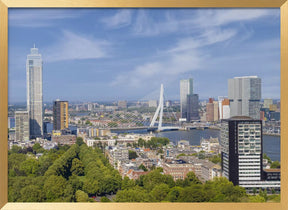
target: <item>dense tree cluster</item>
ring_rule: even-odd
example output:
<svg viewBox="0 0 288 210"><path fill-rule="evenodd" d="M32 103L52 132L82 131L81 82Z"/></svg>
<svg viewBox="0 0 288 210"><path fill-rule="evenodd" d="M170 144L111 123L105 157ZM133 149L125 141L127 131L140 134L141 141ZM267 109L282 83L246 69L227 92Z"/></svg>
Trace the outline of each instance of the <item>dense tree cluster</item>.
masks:
<svg viewBox="0 0 288 210"><path fill-rule="evenodd" d="M99 149L88 148L86 144L83 144L83 139L77 139L77 143L71 147L67 146L61 147L48 151L44 151L43 155L38 160L33 153L33 150L29 153L23 154L19 148L15 148L9 152L9 202L73 202L75 201L80 202L92 201L88 198L95 195L103 195L116 192L121 186L122 179L118 172L112 167ZM43 149L36 145L33 149L38 150Z"/></svg>
<svg viewBox="0 0 288 210"><path fill-rule="evenodd" d="M45 190L49 188L49 182L53 187L57 183L61 184L62 180L58 180L58 177L53 180L53 185L51 182L51 178L47 179L48 177L44 175L47 171L57 160L62 158L62 156L71 148L68 146L59 146L58 149L52 149L48 151L44 150L40 145L35 144L31 149L31 151L26 149L22 149L19 147L15 146L9 151L8 160L8 167L9 171L8 178L9 178L8 185L9 188L8 193L8 198L10 202L34 202L49 201L49 197L53 189L49 192L47 197ZM36 151L43 152L43 156L38 159L35 158ZM58 190L55 195L59 194ZM65 178L63 178L65 181L66 182Z"/></svg>
<svg viewBox="0 0 288 210"><path fill-rule="evenodd" d="M162 174L160 170L156 169L146 175L142 176L135 183L130 183L129 187L122 188L122 190L117 192L115 200L117 202L189 202L239 202L243 200L249 196L245 193L245 189L238 186L235 186L225 178L216 178L215 180L206 182L204 184L200 182L193 172L189 172L184 180L178 180L175 182L171 176ZM128 181L126 179L126 184Z"/></svg>
<svg viewBox="0 0 288 210"><path fill-rule="evenodd" d="M121 188L121 177L118 171L113 168L109 163L107 159L106 159L98 148L93 149L86 146L85 144L80 147L80 152L79 157L82 162L84 167L85 179L83 179L83 191L87 193L91 196L94 195L102 195L114 193Z"/></svg>
<svg viewBox="0 0 288 210"><path fill-rule="evenodd" d="M82 139L78 138L76 144L71 146L60 146L56 149L52 149L48 151L37 145L28 150L24 150L18 147L13 147L9 152L8 160L9 178L8 186L9 188L8 196L9 202L92 202L94 196L101 196L101 202L108 202L112 201L119 202L265 202L270 201L279 202L280 195L267 195L267 191L260 191L259 195L247 195L244 188L234 185L225 178L216 178L212 181L202 183L193 172L189 172L184 180L180 180L174 181L172 176L163 174L163 168L155 168L147 174L142 176L137 180L131 180L127 177L122 179L118 171L113 168L103 154L101 149L97 148L88 147L84 144ZM151 139L151 145L158 147L159 144L164 145L168 143L165 139ZM35 155L36 151L44 153L38 160ZM108 195L115 195L113 201ZM142 164L139 168L146 169Z"/></svg>
<svg viewBox="0 0 288 210"><path fill-rule="evenodd" d="M146 175L141 176L140 179L135 181L124 178L121 190L117 192L115 200L117 202L264 202L268 201L273 202L280 202L280 195L273 195L267 196L267 192L260 191L260 195L247 195L244 188L237 186L235 186L225 178L220 177L202 184L193 172L189 172L184 180L177 180L175 183L170 175L165 175L161 173L161 170L157 169Z"/></svg>
<svg viewBox="0 0 288 210"><path fill-rule="evenodd" d="M146 141L141 138L138 139L138 143L137 146L142 147L149 148L153 149L160 148L163 146L167 146L165 145L169 144L170 140L168 138L164 137L152 137L150 140Z"/></svg>

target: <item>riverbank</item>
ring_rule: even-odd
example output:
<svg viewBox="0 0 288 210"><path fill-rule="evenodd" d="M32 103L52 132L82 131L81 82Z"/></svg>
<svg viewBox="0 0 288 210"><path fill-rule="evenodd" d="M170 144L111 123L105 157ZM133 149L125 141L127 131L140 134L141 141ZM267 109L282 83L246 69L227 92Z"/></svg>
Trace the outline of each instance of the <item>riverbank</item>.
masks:
<svg viewBox="0 0 288 210"><path fill-rule="evenodd" d="M180 140L185 140L189 141L190 145L200 145L201 138L202 139L209 139L210 137L214 138L218 138L220 142L221 140L220 135L221 137L220 130L218 129L207 129L209 128L202 130L195 129L187 131L171 131L156 133L154 134L158 137L166 137L170 139L170 141L177 145ZM276 161L276 160L280 161L280 136L268 135L263 135L263 153L265 153L272 159L270 160Z"/></svg>
<svg viewBox="0 0 288 210"><path fill-rule="evenodd" d="M280 134L272 133L263 133L263 135L268 136L275 136L280 137ZM209 127L208 128L208 129L215 130L221 130L219 127L211 126Z"/></svg>
<svg viewBox="0 0 288 210"><path fill-rule="evenodd" d="M263 135L270 136L275 136L280 137L280 134L267 133L263 133Z"/></svg>

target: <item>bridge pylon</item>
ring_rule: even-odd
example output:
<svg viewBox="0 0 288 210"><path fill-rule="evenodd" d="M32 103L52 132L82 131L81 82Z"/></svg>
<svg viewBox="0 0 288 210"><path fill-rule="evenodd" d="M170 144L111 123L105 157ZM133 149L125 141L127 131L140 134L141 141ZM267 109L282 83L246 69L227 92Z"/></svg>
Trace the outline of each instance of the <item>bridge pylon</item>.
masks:
<svg viewBox="0 0 288 210"><path fill-rule="evenodd" d="M159 116L158 129L156 130L161 131L162 129L162 121L163 115L164 99L164 91L163 84L161 84L160 93L160 95L159 104L153 117L149 127L151 128L154 127L156 120L159 114Z"/></svg>

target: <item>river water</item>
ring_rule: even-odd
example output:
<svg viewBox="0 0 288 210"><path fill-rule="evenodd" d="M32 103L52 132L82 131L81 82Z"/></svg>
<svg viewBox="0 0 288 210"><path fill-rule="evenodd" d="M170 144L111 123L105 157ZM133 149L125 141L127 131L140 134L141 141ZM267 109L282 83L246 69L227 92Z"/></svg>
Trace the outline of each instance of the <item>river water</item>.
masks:
<svg viewBox="0 0 288 210"><path fill-rule="evenodd" d="M170 139L175 145L178 141L183 140L188 140L190 143L190 145L200 145L200 140L203 138L207 139L211 137L215 138L216 136L220 141L220 131L211 129L200 130L194 129L196 130L184 131L169 131L157 133L154 134L158 137L166 137ZM270 157L272 161L276 161L276 160L280 161L280 136L272 136L264 135L263 138L263 151ZM147 133L147 130L122 130L120 131L114 131L117 133ZM48 132L52 132L52 124L48 123L47 128ZM68 127L73 130L78 129L74 126Z"/></svg>
<svg viewBox="0 0 288 210"><path fill-rule="evenodd" d="M179 140L188 140L190 143L190 145L200 145L200 142L201 138L206 138L206 139L211 137L215 138L217 136L220 141L220 131L218 130L204 129L206 130L200 130L180 131L170 131L157 133L156 136L161 137L165 137L169 138L172 142L176 144ZM280 136L272 136L264 135L263 138L263 152L267 154L271 159L272 161L276 161L276 160L280 161Z"/></svg>
<svg viewBox="0 0 288 210"><path fill-rule="evenodd" d="M174 144L178 144L176 143L181 140L186 140L190 142L190 145L200 145L200 140L203 138L207 139L211 137L216 138L217 136L220 141L221 141L220 136L220 131L211 129L200 130L194 129L196 130L182 131L169 131L157 133L154 134L158 137L166 137L170 139ZM276 161L276 160L280 161L280 136L272 136L264 135L263 138L263 152L267 154L271 159L272 161ZM147 133L147 131L145 130L128 130L124 131L116 131L116 133Z"/></svg>

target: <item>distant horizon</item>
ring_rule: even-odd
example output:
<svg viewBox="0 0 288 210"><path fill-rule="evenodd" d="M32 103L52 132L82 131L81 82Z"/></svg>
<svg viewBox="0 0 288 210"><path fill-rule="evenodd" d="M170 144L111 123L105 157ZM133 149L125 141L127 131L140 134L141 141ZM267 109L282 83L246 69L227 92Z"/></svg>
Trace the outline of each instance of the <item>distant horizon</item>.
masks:
<svg viewBox="0 0 288 210"><path fill-rule="evenodd" d="M147 102L150 100L122 100L100 101L79 101L75 100L71 101L67 100L62 100L64 101L68 101L70 106L70 104L83 103L115 103L119 101L127 101L129 103L137 102L138 101L143 102ZM15 104L18 105L20 104L23 105L27 103L26 101L17 101L19 102L8 103L8 106L15 105ZM280 98L266 98L262 99L259 101L262 102L265 100L263 99L272 99L274 101L280 101ZM43 101L43 104L51 104L54 102L52 101L56 101L56 98L55 100L51 101ZM164 101L175 101L180 102L180 100L178 99L168 99ZM209 101L209 98L205 99L199 99L199 102L208 101ZM213 98L217 101L218 101L218 98ZM153 100L152 98L151 100Z"/></svg>
<svg viewBox="0 0 288 210"><path fill-rule="evenodd" d="M208 100L209 97L228 96L228 78L257 75L262 81L262 99L271 98L277 101L280 97L280 9L111 9L21 9L13 8L8 10L9 24L8 104L26 102L26 57L35 43L43 59L43 101L53 101L59 98L64 100L88 102L92 101L147 100L159 100L160 84L164 83L164 96L169 100L180 100L180 79L194 78L194 93L199 95L200 100Z"/></svg>

